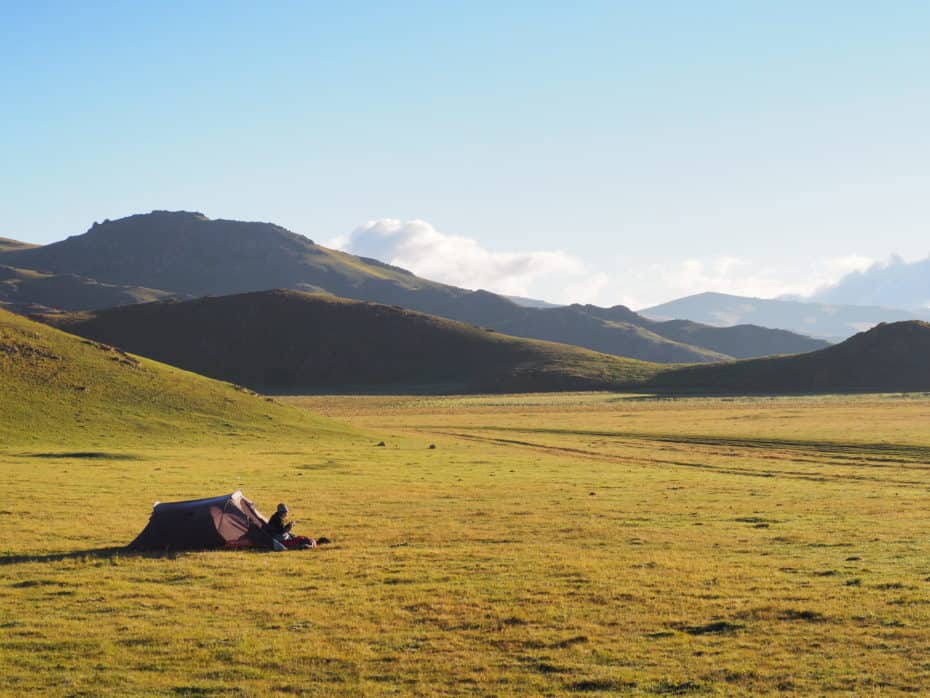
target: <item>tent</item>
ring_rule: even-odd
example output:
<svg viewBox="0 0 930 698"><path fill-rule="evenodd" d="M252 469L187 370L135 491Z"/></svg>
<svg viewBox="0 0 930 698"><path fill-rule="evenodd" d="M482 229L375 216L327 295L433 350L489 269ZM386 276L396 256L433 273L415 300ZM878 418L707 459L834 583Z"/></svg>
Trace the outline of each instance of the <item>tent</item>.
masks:
<svg viewBox="0 0 930 698"><path fill-rule="evenodd" d="M148 525L127 547L131 550L178 550L211 549L226 547L272 547L272 537L263 530L268 521L239 490L229 495L197 500L155 504Z"/></svg>

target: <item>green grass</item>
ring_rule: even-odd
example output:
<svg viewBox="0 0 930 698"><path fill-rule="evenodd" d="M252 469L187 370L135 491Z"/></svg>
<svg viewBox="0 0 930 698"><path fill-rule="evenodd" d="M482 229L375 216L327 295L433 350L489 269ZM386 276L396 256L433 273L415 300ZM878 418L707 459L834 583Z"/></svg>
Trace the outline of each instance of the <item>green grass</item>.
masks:
<svg viewBox="0 0 930 698"><path fill-rule="evenodd" d="M930 542L925 531L930 502L930 397L918 396L660 400L602 393L511 396L292 398L291 403L353 425L362 436L299 430L286 422L277 436L232 439L204 431L190 444L139 446L131 429L121 443L132 458L37 457L42 447L0 446L5 495L0 508L0 691L13 695L609 695L883 694L918 693L930 682ZM220 494L240 487L266 510L286 500L302 532L333 537L336 544L311 553L193 553L156 558L114 552L144 527L152 501Z"/></svg>
<svg viewBox="0 0 930 698"><path fill-rule="evenodd" d="M222 434L230 444L238 438L269 439L284 434L350 433L344 426L270 401L231 384L214 381L56 330L0 309L0 443L9 446L54 446L147 449L160 444L195 443Z"/></svg>

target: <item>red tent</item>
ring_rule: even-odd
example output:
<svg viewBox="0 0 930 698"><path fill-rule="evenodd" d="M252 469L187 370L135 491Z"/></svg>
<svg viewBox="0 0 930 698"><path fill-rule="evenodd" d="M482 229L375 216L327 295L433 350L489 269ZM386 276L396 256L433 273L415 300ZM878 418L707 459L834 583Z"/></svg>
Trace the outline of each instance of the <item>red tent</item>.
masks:
<svg viewBox="0 0 930 698"><path fill-rule="evenodd" d="M155 503L148 526L127 546L131 550L179 550L212 549L226 547L272 547L271 536L263 530L268 521L239 490L229 495L197 500L168 503Z"/></svg>

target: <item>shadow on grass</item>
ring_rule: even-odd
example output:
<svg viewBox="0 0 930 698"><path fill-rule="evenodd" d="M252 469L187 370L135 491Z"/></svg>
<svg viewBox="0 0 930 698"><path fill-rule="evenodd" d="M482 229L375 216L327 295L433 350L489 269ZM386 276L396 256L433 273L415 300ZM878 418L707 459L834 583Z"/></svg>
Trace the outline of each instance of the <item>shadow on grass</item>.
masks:
<svg viewBox="0 0 930 698"><path fill-rule="evenodd" d="M93 558L102 559L109 559L121 555L138 555L134 551L130 551L123 547L106 547L57 553L52 553L36 555L0 555L0 566L31 563L46 563Z"/></svg>
<svg viewBox="0 0 930 698"><path fill-rule="evenodd" d="M33 458L52 459L77 459L100 460L142 460L142 457L134 454L101 452L93 451L76 451L74 452L53 452L25 453L24 456Z"/></svg>
<svg viewBox="0 0 930 698"><path fill-rule="evenodd" d="M133 558L157 558L174 559L183 554L196 551L181 550L163 551L147 551L131 550L124 546L115 546L78 550L65 552L30 555L0 555L0 567L11 565L35 563L52 563L73 560L89 561L98 560L110 560L117 557Z"/></svg>
<svg viewBox="0 0 930 698"><path fill-rule="evenodd" d="M188 554L207 552L223 554L261 554L275 552L270 548L254 547L250 548L234 549L216 548L202 549L154 550L132 550L124 546L114 546L45 554L29 555L4 555L0 552L0 567L10 565L36 563L51 563L72 560L92 561L97 560L110 560L117 557L128 558L143 558L172 560Z"/></svg>

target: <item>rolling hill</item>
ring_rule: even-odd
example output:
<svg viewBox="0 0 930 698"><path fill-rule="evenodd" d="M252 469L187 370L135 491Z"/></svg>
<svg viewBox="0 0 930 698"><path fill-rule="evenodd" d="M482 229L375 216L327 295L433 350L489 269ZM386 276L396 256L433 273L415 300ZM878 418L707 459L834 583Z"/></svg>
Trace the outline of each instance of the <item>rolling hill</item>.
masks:
<svg viewBox="0 0 930 698"><path fill-rule="evenodd" d="M909 392L930 390L930 324L918 320L879 325L830 348L800 355L746 360L721 364L684 367L665 371L650 381L650 386L668 392L789 394L794 393L866 392Z"/></svg>
<svg viewBox="0 0 930 698"><path fill-rule="evenodd" d="M67 331L199 373L265 390L285 392L382 388L444 392L508 392L608 388L638 382L655 375L658 365L603 354L572 346L507 336L491 331L401 308L294 291L279 290L175 302L150 303L95 312L51 316L47 319Z"/></svg>
<svg viewBox="0 0 930 698"><path fill-rule="evenodd" d="M336 423L264 399L246 390L143 358L139 358L94 341L83 339L0 309L0 442L4 447L57 444L86 448L118 446L143 447L157 441L179 441L237 435L265 436L283 433L302 433L309 437L320 432L349 434L351 430Z"/></svg>
<svg viewBox="0 0 930 698"><path fill-rule="evenodd" d="M0 237L0 252L4 252L11 251L29 249L38 246L31 244L7 238Z"/></svg>
<svg viewBox="0 0 930 698"><path fill-rule="evenodd" d="M199 213L159 211L96 224L87 232L43 247L0 251L0 264L52 275L74 275L108 285L183 297L231 294L276 288L326 292L341 297L396 305L521 336L578 345L606 353L659 362L710 362L733 356L766 355L816 349L823 345L811 339L751 326L736 335L711 327L686 329L650 321L624 308L596 309L592 306L528 308L487 291L471 291L426 280L393 266L319 246L307 238L273 224L210 219ZM59 305L44 295L40 304L63 309L75 309L71 295L62 293ZM39 302L20 292L18 302L23 306ZM95 309L87 303L80 309Z"/></svg>
<svg viewBox="0 0 930 698"><path fill-rule="evenodd" d="M611 317L608 310L598 309L603 315L592 312L596 307L575 305L543 309L516 306L512 301L486 291L477 291L458 299L454 311L446 311L446 316L516 336L577 345L605 353L661 363L688 363L721 361L732 357L725 354L665 337L647 327L649 320L637 325L635 314L621 306L632 317L625 319Z"/></svg>
<svg viewBox="0 0 930 698"><path fill-rule="evenodd" d="M689 346L698 346L725 356L735 358L751 358L769 355L775 347L778 354L791 354L812 351L830 346L828 342L784 330L763 328L756 325L743 324L727 327L716 327L687 320L676 319L664 321L651 320L621 305L606 309L588 305L581 307L583 311L595 317L615 323L624 322L634 324L665 338Z"/></svg>
<svg viewBox="0 0 930 698"><path fill-rule="evenodd" d="M682 318L714 326L727 327L747 322L768 327L781 328L803 334L840 342L858 332L866 330L882 322L894 322L912 320L930 320L930 310L905 310L872 306L838 305L819 302L756 298L714 293L700 293L639 311L642 315L659 320Z"/></svg>
<svg viewBox="0 0 930 698"><path fill-rule="evenodd" d="M77 310L96 309L167 299L174 295L167 292L140 287L103 283L88 278L70 274L55 274L0 265L0 305L17 312L37 312L43 309Z"/></svg>

